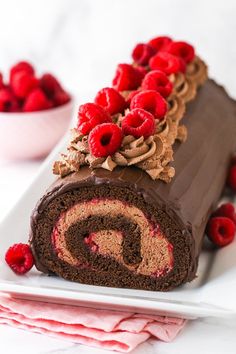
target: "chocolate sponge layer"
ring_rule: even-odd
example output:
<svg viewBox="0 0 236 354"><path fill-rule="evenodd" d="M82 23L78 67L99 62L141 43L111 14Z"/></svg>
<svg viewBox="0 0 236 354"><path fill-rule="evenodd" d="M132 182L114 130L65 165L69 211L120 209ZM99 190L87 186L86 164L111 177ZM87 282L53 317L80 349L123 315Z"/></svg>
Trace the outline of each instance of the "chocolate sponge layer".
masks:
<svg viewBox="0 0 236 354"><path fill-rule="evenodd" d="M236 148L236 103L229 98L224 89L209 79L199 91L195 100L188 105L186 114L183 121L188 130L188 138L184 144L175 144L173 165L176 170L176 175L169 184L159 181L154 181L143 171L135 167L117 168L112 172L101 169L91 171L88 167L83 167L79 173L72 174L55 182L38 204L32 215L30 240L33 248L38 269L47 273L54 273L67 279L84 283L99 285L145 289L166 291L195 278L205 227L209 216L217 202L224 186L230 159ZM115 260L101 255L84 254L84 258L88 260L88 266L73 266L58 258L51 241L52 231L60 215L78 202L94 198L108 198L121 200L140 209L153 223L157 223L168 240L173 246L174 265L171 271L159 277L155 277L137 274ZM74 225L67 238L68 246L73 250L75 255L79 256L84 252L76 248L76 228L78 233L85 225ZM130 221L121 218L119 227L130 231L134 227ZM137 251L139 238L134 236L133 250L136 255L133 259L138 262L140 255ZM128 256L131 260L132 245L129 244Z"/></svg>

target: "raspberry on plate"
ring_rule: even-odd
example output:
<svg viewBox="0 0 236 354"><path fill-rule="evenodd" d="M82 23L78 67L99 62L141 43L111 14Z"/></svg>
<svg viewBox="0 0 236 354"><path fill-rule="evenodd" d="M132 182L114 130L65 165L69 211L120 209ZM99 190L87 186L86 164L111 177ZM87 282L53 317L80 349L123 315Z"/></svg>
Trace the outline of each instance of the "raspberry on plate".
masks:
<svg viewBox="0 0 236 354"><path fill-rule="evenodd" d="M21 61L16 64L10 69L10 82L11 82L15 74L20 72L24 72L30 74L30 75L34 75L35 71L33 67L29 62L25 61Z"/></svg>
<svg viewBox="0 0 236 354"><path fill-rule="evenodd" d="M79 107L77 128L82 134L86 135L95 127L100 124L104 123L108 123L112 122L112 119L108 112L102 107L94 103L87 103Z"/></svg>
<svg viewBox="0 0 236 354"><path fill-rule="evenodd" d="M5 86L2 73L0 73L0 89L6 88L5 87Z"/></svg>
<svg viewBox="0 0 236 354"><path fill-rule="evenodd" d="M106 88L101 89L97 94L95 98L95 103L102 107L111 115L118 114L116 113L121 113L124 111L126 104L124 97L116 90L113 88L106 87Z"/></svg>
<svg viewBox="0 0 236 354"><path fill-rule="evenodd" d="M116 71L115 76L112 82L114 88L119 91L133 90L137 89L140 85L144 75L141 71L129 64L119 64Z"/></svg>
<svg viewBox="0 0 236 354"><path fill-rule="evenodd" d="M236 192L236 164L233 164L230 168L227 179L227 183L228 185L232 190L232 191Z"/></svg>
<svg viewBox="0 0 236 354"><path fill-rule="evenodd" d="M160 51L165 51L169 46L172 41L173 40L169 37L165 36L161 36L151 39L148 43L148 45L152 47L155 51L155 53L158 53Z"/></svg>
<svg viewBox="0 0 236 354"><path fill-rule="evenodd" d="M233 221L227 217L222 217L218 216L220 217L212 217L208 222L206 230L206 233L208 237L215 245L219 247L223 247L231 243L233 240L235 236L236 227Z"/></svg>
<svg viewBox="0 0 236 354"><path fill-rule="evenodd" d="M137 138L138 138L142 136L146 139L147 138L155 132L155 121L154 116L150 113L142 109L138 108L132 110L126 115L122 121L122 130L125 135L131 135Z"/></svg>
<svg viewBox="0 0 236 354"><path fill-rule="evenodd" d="M180 61L179 58L169 53L163 52L161 52L150 58L149 65L152 71L153 70L160 70L164 72L168 75L173 74L171 73L176 73L183 70L183 66Z"/></svg>
<svg viewBox="0 0 236 354"><path fill-rule="evenodd" d="M22 275L26 273L32 268L34 264L34 260L32 252L30 246L27 244L18 243L20 244L15 244L8 249L5 255L5 261L14 272L19 275Z"/></svg>
<svg viewBox="0 0 236 354"><path fill-rule="evenodd" d="M11 86L12 90L16 96L17 97L23 99L27 97L31 91L38 87L39 85L39 80L33 75L23 71L18 72L14 74L14 75L11 81Z"/></svg>
<svg viewBox="0 0 236 354"><path fill-rule="evenodd" d="M195 51L193 46L185 42L181 41L175 42L175 41L169 44L168 52L174 55L179 57L185 61L187 63L191 62L194 58L195 54Z"/></svg>
<svg viewBox="0 0 236 354"><path fill-rule="evenodd" d="M162 120L164 117L167 111L167 103L165 99L156 91L152 90L145 90L147 91L142 91L137 94L132 98L130 106L131 109L140 108L141 108L153 114L155 119Z"/></svg>
<svg viewBox="0 0 236 354"><path fill-rule="evenodd" d="M236 214L234 205L231 203L227 203L220 205L212 215L213 216L220 216L227 217L232 220L235 224L236 226Z"/></svg>
<svg viewBox="0 0 236 354"><path fill-rule="evenodd" d="M153 70L148 73L144 78L141 85L141 89L146 90L154 90L158 92L164 97L168 97L172 91L173 87L172 83L170 81L165 73L159 70Z"/></svg>
<svg viewBox="0 0 236 354"><path fill-rule="evenodd" d="M98 157L106 157L112 155L120 148L122 140L122 132L118 125L117 125L113 123L105 123L98 125L94 128L92 130L89 135L88 141L90 149L91 152L93 156Z"/></svg>
<svg viewBox="0 0 236 354"><path fill-rule="evenodd" d="M26 99L23 106L23 111L26 112L30 112L44 110L51 108L52 108L53 105L51 101L50 102L44 93L40 88L37 88L30 93Z"/></svg>
<svg viewBox="0 0 236 354"><path fill-rule="evenodd" d="M138 43L133 50L132 55L132 57L135 63L136 63L139 65L144 66L148 65L149 60L155 53L155 51L150 45L142 43Z"/></svg>

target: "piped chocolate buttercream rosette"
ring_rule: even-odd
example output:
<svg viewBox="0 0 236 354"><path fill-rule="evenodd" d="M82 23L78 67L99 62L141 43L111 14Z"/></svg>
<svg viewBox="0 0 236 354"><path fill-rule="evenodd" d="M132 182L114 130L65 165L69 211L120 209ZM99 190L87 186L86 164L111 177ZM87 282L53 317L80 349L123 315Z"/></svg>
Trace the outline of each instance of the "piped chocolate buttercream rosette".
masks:
<svg viewBox="0 0 236 354"><path fill-rule="evenodd" d="M105 88L98 92L94 102L80 106L77 128L73 129L67 152L54 165L54 173L60 176L39 202L32 215L30 241L38 269L46 273L56 274L66 279L88 284L167 291L196 277L197 265L204 232L208 217L219 197L223 187L230 157L236 147L235 102L230 99L222 88L207 78L206 64L195 54L194 48L185 42L176 42L167 37L158 37L145 44L138 44L133 51L133 64L119 64L117 69L112 88ZM226 138L223 146L218 142L222 135Z"/></svg>

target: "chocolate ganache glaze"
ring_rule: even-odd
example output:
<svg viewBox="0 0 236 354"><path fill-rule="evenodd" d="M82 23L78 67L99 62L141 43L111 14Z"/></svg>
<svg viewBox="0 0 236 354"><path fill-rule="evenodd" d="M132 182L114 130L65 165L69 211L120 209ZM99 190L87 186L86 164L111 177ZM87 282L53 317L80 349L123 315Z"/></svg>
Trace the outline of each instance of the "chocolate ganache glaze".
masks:
<svg viewBox="0 0 236 354"><path fill-rule="evenodd" d="M134 166L124 167L117 167L112 171L101 168L92 170L87 166L83 166L80 170L56 181L39 202L32 215L30 240L38 269L44 272L57 274L67 279L89 284L165 291L192 280L196 275L198 260L201 249L204 231L208 218L219 198L224 186L230 159L236 148L236 103L228 96L223 88L211 80L207 80L199 90L195 99L188 104L183 120L188 132L188 137L184 145L176 142L174 146L174 161L171 165L175 168L176 174L168 185L160 180L154 180L143 170ZM153 242L158 242L163 248L163 254L157 259L152 248ZM114 235L116 241L107 254L104 236L111 239ZM145 227L149 227L154 236L147 241L144 236ZM153 258L157 264L156 270L148 273L144 263L151 267ZM97 207L99 202L99 210L95 215L89 214L90 208ZM107 201L114 204L114 209L107 211ZM78 211L84 216L76 221ZM133 209L134 217L130 218ZM116 208L122 202L122 207ZM145 251L149 256L145 258Z"/></svg>

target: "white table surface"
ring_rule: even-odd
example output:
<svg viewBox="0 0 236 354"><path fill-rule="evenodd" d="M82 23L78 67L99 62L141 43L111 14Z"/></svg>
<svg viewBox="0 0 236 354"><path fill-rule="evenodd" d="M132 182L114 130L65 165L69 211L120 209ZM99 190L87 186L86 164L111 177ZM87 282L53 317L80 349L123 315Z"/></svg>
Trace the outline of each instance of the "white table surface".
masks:
<svg viewBox="0 0 236 354"><path fill-rule="evenodd" d="M11 64L20 59L28 59L35 63L39 71L52 71L59 75L66 87L81 101L91 99L102 86L109 85L117 63L128 61L131 49L137 41L144 41L158 34L168 34L176 38L188 40L195 45L199 54L203 56L209 65L211 75L224 84L232 96L236 97L236 48L235 44L236 26L236 0L200 0L196 1L182 0L54 0L33 1L29 0L0 0L0 44L1 48L0 71L5 72ZM236 354L236 319L229 321L206 319L191 322L171 344L150 340L139 347L133 354L170 354ZM94 349L7 327L0 325L0 354L31 353L37 354L56 353L87 353L100 354L109 352ZM40 162L13 163L0 161L0 221L27 187L38 171Z"/></svg>

